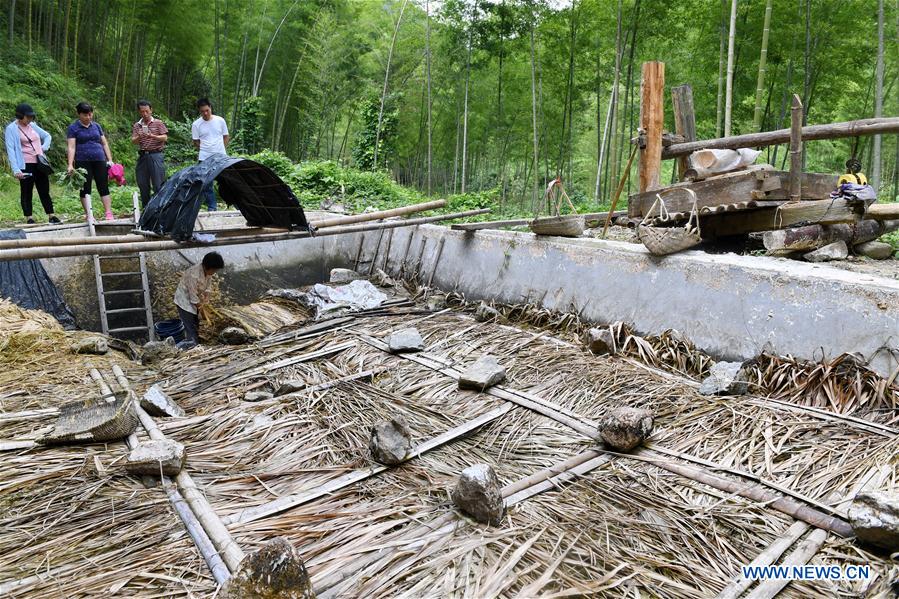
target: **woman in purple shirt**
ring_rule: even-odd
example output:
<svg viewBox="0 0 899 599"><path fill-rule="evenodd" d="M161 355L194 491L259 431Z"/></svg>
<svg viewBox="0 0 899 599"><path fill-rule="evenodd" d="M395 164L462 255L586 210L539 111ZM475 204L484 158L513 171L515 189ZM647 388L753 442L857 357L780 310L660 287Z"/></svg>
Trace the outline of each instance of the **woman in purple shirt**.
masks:
<svg viewBox="0 0 899 599"><path fill-rule="evenodd" d="M84 168L87 174L85 183L80 193L82 204L89 220L92 215L88 214L85 199L85 195L90 194L92 180L96 182L98 192L104 207L106 220L113 220L114 216L111 210L111 200L108 184L108 167L112 162L111 152L105 135L101 127L93 121L93 110L90 104L82 102L75 107L79 118L67 128L68 172L70 173L76 168Z"/></svg>

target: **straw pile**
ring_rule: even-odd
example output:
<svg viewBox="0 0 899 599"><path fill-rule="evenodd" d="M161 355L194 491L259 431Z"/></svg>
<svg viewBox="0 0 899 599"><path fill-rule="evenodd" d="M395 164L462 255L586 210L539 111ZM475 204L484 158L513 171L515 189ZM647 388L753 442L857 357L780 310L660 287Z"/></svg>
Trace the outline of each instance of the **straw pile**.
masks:
<svg viewBox="0 0 899 599"><path fill-rule="evenodd" d="M874 465L895 469L896 438L873 434L839 419L830 420L760 402L740 404L697 396L693 386L677 378L657 375L619 358L594 356L548 335L444 314L412 320L407 317L357 318L353 326L301 340L229 353L217 347L198 354L168 388L187 408L203 415L163 425L167 435L187 445L195 475L218 513L227 518L280 497L313 491L340 476L372 465L365 453L370 425L400 411L409 421L417 443L501 405L495 397L458 391L452 378L366 345L361 334L384 338L394 327L416 325L432 352L460 366L488 351L497 356L509 372L509 386L535 393L592 422L612 405L653 408L659 423L653 444L672 453L705 460L773 482L793 493L824 505L831 493L844 494ZM454 515L448 492L461 469L477 461L492 464L506 485L596 445L562 424L517 407L502 418L472 434L400 467L264 519L230 525L237 541L248 552L276 535L286 535L301 552L319 591L353 595L423 593L516 596L567 594L698 596L722 589L745 563L785 531L792 521L777 512L672 474L644 460L617 458L560 492L541 495L513 509L502 529L483 530ZM386 368L372 383L355 382L255 403L241 401L246 389L275 388L284 380L305 380L310 386L367 369ZM330 356L267 371L263 366L341 346L349 339L357 343ZM448 516L454 527L422 544L422 523L444 523ZM886 562L852 545L854 553L886 573ZM847 548L845 541L833 541L827 546ZM344 580L339 573L357 573Z"/></svg>
<svg viewBox="0 0 899 599"><path fill-rule="evenodd" d="M267 299L243 306L231 306L217 307L211 304L203 310L201 331L205 339L214 339L221 330L227 327L239 327L245 330L251 337L260 338L272 333L286 326L293 324L308 317L309 312L295 302L288 302L275 298Z"/></svg>
<svg viewBox="0 0 899 599"><path fill-rule="evenodd" d="M202 347L163 363L166 390L188 412L187 418L158 422L166 436L186 445L189 472L245 553L276 536L286 536L303 556L319 596L512 596L704 597L722 590L750 560L780 536L794 521L765 503L754 502L664 470L665 464L689 464L733 481L759 484L833 515L832 496L845 497L874 469L884 470L877 486L896 489L899 440L894 430L847 416L754 397L736 400L697 396L695 381L618 356L595 356L546 330L477 322L457 313L421 313L392 307L304 327L298 324L248 347ZM0 547L16 548L0 560L0 579L15 578L44 567L51 544L50 568L70 564L54 581L75 596L120 589L130 595L212 595L211 580L170 513L161 490L143 490L135 480L110 473L120 447L95 448L106 476L84 467L85 453L59 448L19 455L0 478L0 505L13 506L12 516L0 515ZM492 465L505 486L588 450L608 460L569 484L512 505L501 526L487 529L458 515L448 496L460 470L478 461ZM485 352L495 355L508 372L507 386L553 404L551 418L489 394L459 391L454 378L408 358L390 355L369 341L412 325L421 332L429 355L460 369ZM416 445L483 415L497 413L488 424L395 468L379 472L366 453L370 426L400 413L408 420ZM559 422L560 414L589 428L610 408L623 405L654 410L657 425L646 452L631 457L607 454L587 435ZM832 535L815 560L870 563L879 577L867 591L885 594L893 562ZM628 354L644 353L666 363L689 350L690 344L672 333L657 341L623 340ZM862 594L859 582L792 584L784 595L807 597ZM259 402L244 401L247 390L278 390L289 381L296 391ZM134 369L128 374L138 394L156 379L153 373ZM293 506L255 519L251 510L293 497ZM351 474L361 474L357 481L332 490L324 486ZM22 596L51 596L55 590L45 585L28 589ZM701 356L680 362L684 370L702 369ZM858 416L873 403L840 405ZM567 338L574 342L579 321L569 320ZM371 380L345 380L366 370ZM0 378L0 395L15 387ZM123 535L123 543L109 543L112 534Z"/></svg>
<svg viewBox="0 0 899 599"><path fill-rule="evenodd" d="M885 410L895 410L899 405L899 379L895 374L887 380L869 368L854 355L848 354L812 361L763 353L746 364L751 381L750 392L787 400L799 404L830 409L843 413L861 412L882 418ZM636 358L646 364L697 379L706 377L714 360L691 343L683 333L672 329L657 336L640 336L626 323L617 322L607 327L613 335L618 353ZM492 306L507 320L518 325L548 330L576 344L591 325L582 321L577 314L556 312L528 304ZM473 307L458 292L447 295L448 304L467 311Z"/></svg>

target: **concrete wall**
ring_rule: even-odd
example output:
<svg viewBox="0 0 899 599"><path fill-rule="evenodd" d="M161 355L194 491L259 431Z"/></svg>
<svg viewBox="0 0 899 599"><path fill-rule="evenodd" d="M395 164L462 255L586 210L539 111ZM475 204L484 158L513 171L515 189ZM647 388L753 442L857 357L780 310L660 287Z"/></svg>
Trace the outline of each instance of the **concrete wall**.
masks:
<svg viewBox="0 0 899 599"><path fill-rule="evenodd" d="M539 238L529 233L498 231L460 232L428 225L413 229L396 229L391 242L389 271L396 276L403 267L407 273L419 271L425 284L431 276L435 287L462 292L470 300L491 299L503 303L535 303L552 310L574 312L595 323L629 322L642 334L658 334L671 327L685 333L699 348L718 358L747 359L765 350L807 358L832 357L843 352L860 352L881 374L889 374L897 366L899 354L899 281L783 259L688 252L662 258L651 256L641 245L591 239ZM366 237L363 262L374 254L377 238L369 232ZM381 265L387 240L381 242Z"/></svg>
<svg viewBox="0 0 899 599"><path fill-rule="evenodd" d="M899 361L899 281L782 259L687 252L663 258L651 257L641 245L589 239L538 238L528 233L499 231L459 232L435 225L388 231L214 248L227 260L221 288L238 303L251 302L269 288L299 286L326 280L331 267L353 267L361 245L359 269L367 273L373 261L393 275L418 275L421 282L446 290L457 290L472 300L488 299L503 303L533 303L554 310L580 313L583 318L597 323L628 322L643 334L658 334L671 327L685 333L698 347L717 358L746 359L766 350L805 358L832 357L843 352L860 352L881 373L890 374ZM43 261L84 328L98 328L96 293L90 258L68 258ZM199 261L207 250L198 248L148 254L155 305L170 308L172 283L187 264ZM222 227L223 223L206 218L204 228Z"/></svg>

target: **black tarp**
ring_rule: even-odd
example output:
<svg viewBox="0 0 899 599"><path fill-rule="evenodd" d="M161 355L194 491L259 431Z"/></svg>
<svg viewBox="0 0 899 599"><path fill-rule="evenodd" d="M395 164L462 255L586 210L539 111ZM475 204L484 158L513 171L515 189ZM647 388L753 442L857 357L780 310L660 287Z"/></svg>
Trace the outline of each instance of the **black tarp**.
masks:
<svg viewBox="0 0 899 599"><path fill-rule="evenodd" d="M268 227L294 229L309 227L300 203L290 188L269 168L252 160L222 156L215 156L174 173L151 200L144 211L139 224L141 230L172 238L177 241L186 241L190 239L203 201L202 189L217 180L219 196L228 204L238 209L251 227Z"/></svg>
<svg viewBox="0 0 899 599"><path fill-rule="evenodd" d="M67 329L75 329L76 325L74 314L65 302L38 259L0 261L0 296L10 299L22 308L42 310L52 315ZM25 232L19 229L0 230L0 240L26 239Z"/></svg>

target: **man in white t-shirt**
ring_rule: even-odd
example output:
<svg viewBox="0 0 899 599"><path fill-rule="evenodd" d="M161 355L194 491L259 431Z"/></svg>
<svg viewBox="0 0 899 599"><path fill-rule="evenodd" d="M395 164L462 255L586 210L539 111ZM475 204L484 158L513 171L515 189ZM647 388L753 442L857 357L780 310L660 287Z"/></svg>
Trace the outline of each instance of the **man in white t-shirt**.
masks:
<svg viewBox="0 0 899 599"><path fill-rule="evenodd" d="M219 155L227 155L226 148L230 138L226 122L223 118L213 114L211 102L206 98L200 98L196 104L200 117L192 123L192 139L195 147L199 152L198 160L201 162L212 156ZM211 183L202 190L209 211L216 211L217 205L214 191Z"/></svg>

